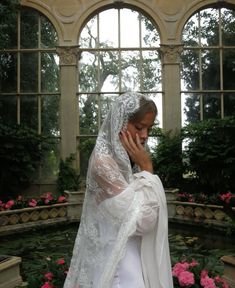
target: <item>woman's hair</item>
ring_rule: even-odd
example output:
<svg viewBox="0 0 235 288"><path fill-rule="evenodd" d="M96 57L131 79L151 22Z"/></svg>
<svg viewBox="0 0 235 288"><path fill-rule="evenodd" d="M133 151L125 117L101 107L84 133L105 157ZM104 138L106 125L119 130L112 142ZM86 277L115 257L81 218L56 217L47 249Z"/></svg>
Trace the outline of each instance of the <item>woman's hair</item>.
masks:
<svg viewBox="0 0 235 288"><path fill-rule="evenodd" d="M140 100L140 105L138 109L132 114L130 116L128 120L133 123L133 122L137 122L142 120L146 113L152 112L153 113L157 116L157 108L153 100L144 98L145 97L141 97Z"/></svg>

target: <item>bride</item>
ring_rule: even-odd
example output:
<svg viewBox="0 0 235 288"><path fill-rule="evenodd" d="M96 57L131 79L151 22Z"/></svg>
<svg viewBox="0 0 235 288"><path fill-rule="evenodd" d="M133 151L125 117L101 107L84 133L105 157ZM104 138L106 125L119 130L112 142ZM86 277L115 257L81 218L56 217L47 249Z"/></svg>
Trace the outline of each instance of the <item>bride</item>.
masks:
<svg viewBox="0 0 235 288"><path fill-rule="evenodd" d="M63 288L173 288L168 239L168 219L165 195L161 182L157 175L153 175L152 162L146 150L146 144L149 131L154 123L157 113L157 109L153 101L141 94L132 92L123 94L117 98L103 123L98 135L95 147L90 158L88 169L86 191L80 225L74 246L73 254L65 283Z"/></svg>

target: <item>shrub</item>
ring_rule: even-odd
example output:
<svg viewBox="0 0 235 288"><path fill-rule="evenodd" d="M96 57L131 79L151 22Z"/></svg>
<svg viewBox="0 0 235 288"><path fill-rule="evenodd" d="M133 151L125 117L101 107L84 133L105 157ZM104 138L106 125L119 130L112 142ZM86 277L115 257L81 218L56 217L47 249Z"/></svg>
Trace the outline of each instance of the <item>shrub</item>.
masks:
<svg viewBox="0 0 235 288"><path fill-rule="evenodd" d="M33 178L46 151L50 149L51 140L42 135L38 135L36 131L23 125L8 126L0 124L0 194L3 199L10 196L20 194L21 189L28 187L32 181Z"/></svg>
<svg viewBox="0 0 235 288"><path fill-rule="evenodd" d="M235 189L235 116L223 119L213 119L188 125L184 128L183 133L185 139L187 139L188 144L184 153L184 156L187 161L187 168L189 172L195 172L197 181L206 190L212 193L224 193L227 191Z"/></svg>

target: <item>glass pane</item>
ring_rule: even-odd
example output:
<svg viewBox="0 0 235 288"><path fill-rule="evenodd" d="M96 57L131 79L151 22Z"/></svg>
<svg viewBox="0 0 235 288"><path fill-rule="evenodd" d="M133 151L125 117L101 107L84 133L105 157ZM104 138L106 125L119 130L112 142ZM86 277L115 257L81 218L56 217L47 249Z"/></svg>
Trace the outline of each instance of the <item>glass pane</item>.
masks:
<svg viewBox="0 0 235 288"><path fill-rule="evenodd" d="M198 23L199 14L197 13L190 18L184 28L182 35L182 42L188 46L199 46L199 21Z"/></svg>
<svg viewBox="0 0 235 288"><path fill-rule="evenodd" d="M235 89L235 49L224 49L223 52L223 77L224 89Z"/></svg>
<svg viewBox="0 0 235 288"><path fill-rule="evenodd" d="M181 56L181 89L184 90L195 90L199 89L199 51L194 49L187 49L189 50L184 50Z"/></svg>
<svg viewBox="0 0 235 288"><path fill-rule="evenodd" d="M41 162L40 177L44 182L45 184L45 180L56 180L58 176L59 164L60 159L59 148L59 142L60 140L56 138L51 138L52 144L50 144L50 149L45 154L42 161Z"/></svg>
<svg viewBox="0 0 235 288"><path fill-rule="evenodd" d="M98 58L97 53L88 52L84 52L83 51L81 60L79 62L79 91L82 92L95 92L98 86Z"/></svg>
<svg viewBox="0 0 235 288"><path fill-rule="evenodd" d="M140 43L139 34L139 13L135 11L128 9L121 9L120 12L120 27L121 43L121 47L139 47Z"/></svg>
<svg viewBox="0 0 235 288"><path fill-rule="evenodd" d="M223 45L232 46L234 46L235 44L235 10L231 10L223 8L221 11L222 33L222 37Z"/></svg>
<svg viewBox="0 0 235 288"><path fill-rule="evenodd" d="M48 47L53 48L58 45L58 37L55 29L51 22L46 18L42 16L41 17L41 46L42 48L46 48Z"/></svg>
<svg viewBox="0 0 235 288"><path fill-rule="evenodd" d="M59 122L59 101L60 99L58 95L43 95L41 98L41 118L42 134L47 135L54 136L58 136L60 135Z"/></svg>
<svg viewBox="0 0 235 288"><path fill-rule="evenodd" d="M196 122L200 120L200 96L199 94L195 94L189 93L188 94L184 93L181 98L182 108L182 126L184 126L190 123L192 123Z"/></svg>
<svg viewBox="0 0 235 288"><path fill-rule="evenodd" d="M111 9L104 11L99 14L99 39L100 47L118 47L118 10L116 9Z"/></svg>
<svg viewBox="0 0 235 288"><path fill-rule="evenodd" d="M202 53L202 88L206 90L220 89L220 60L219 53L218 49L212 49L210 50L203 50Z"/></svg>
<svg viewBox="0 0 235 288"><path fill-rule="evenodd" d="M89 135L95 135L98 133L99 117L98 96L99 95L94 95L92 94L88 96L86 95L80 95L79 98L79 108L80 134Z"/></svg>
<svg viewBox="0 0 235 288"><path fill-rule="evenodd" d="M234 116L235 114L235 93L225 93L224 96L224 116Z"/></svg>
<svg viewBox="0 0 235 288"><path fill-rule="evenodd" d="M209 8L200 12L201 19L200 23L201 31L201 37L200 41L203 46L210 46L219 45L219 9Z"/></svg>
<svg viewBox="0 0 235 288"><path fill-rule="evenodd" d="M108 51L106 52L102 52L98 55L100 55L100 62L99 60L100 66L99 76L100 78L100 88L102 92L117 92L119 88L119 67L118 52Z"/></svg>
<svg viewBox="0 0 235 288"><path fill-rule="evenodd" d="M88 138L82 138L79 140L78 147L80 154L80 177L84 179L85 178L87 174L88 162L92 151L95 145L96 139L96 137L92 137Z"/></svg>
<svg viewBox="0 0 235 288"><path fill-rule="evenodd" d="M143 59L142 70L142 82L143 88L142 86L142 91L158 91L162 89L161 84L161 62L158 51L143 51L142 54Z"/></svg>
<svg viewBox="0 0 235 288"><path fill-rule="evenodd" d="M59 90L59 60L57 54L53 53L41 53L41 86L42 92L58 92Z"/></svg>
<svg viewBox="0 0 235 288"><path fill-rule="evenodd" d="M7 96L1 95L0 98L0 122L3 124L16 124L17 122L17 103L16 96L9 95Z"/></svg>
<svg viewBox="0 0 235 288"><path fill-rule="evenodd" d="M0 49L7 49L16 48L17 46L17 15L18 13L14 5L5 4L5 5L1 3L0 16Z"/></svg>
<svg viewBox="0 0 235 288"><path fill-rule="evenodd" d="M147 18L142 15L141 16L141 43L142 47L159 47L160 45L160 39L159 34L154 24Z"/></svg>
<svg viewBox="0 0 235 288"><path fill-rule="evenodd" d="M36 52L34 53L21 53L20 72L20 81L21 92L37 92L38 90L38 53Z"/></svg>
<svg viewBox="0 0 235 288"><path fill-rule="evenodd" d="M20 97L20 123L23 124L27 125L30 128L37 130L38 128L38 104L37 97L35 96L31 96L25 95Z"/></svg>
<svg viewBox="0 0 235 288"><path fill-rule="evenodd" d="M1 54L0 55L0 92L3 93L12 92L16 92L17 90L17 57L16 53L3 53Z"/></svg>
<svg viewBox="0 0 235 288"><path fill-rule="evenodd" d="M121 71L122 75L121 82L121 91L138 91L141 89L140 84L141 75L140 72L140 52L138 51L125 51L121 53Z"/></svg>
<svg viewBox="0 0 235 288"><path fill-rule="evenodd" d="M97 37L97 16L95 16L86 24L82 31L80 35L79 44L81 47L82 48L96 48L97 46L98 41Z"/></svg>
<svg viewBox="0 0 235 288"><path fill-rule="evenodd" d="M212 118L221 118L221 99L220 94L216 93L212 93L214 94L204 94L203 97L203 118L204 120Z"/></svg>
<svg viewBox="0 0 235 288"><path fill-rule="evenodd" d="M21 29L20 34L21 44L21 48L37 48L38 46L38 20L39 14L36 12L32 10L22 10L21 15Z"/></svg>

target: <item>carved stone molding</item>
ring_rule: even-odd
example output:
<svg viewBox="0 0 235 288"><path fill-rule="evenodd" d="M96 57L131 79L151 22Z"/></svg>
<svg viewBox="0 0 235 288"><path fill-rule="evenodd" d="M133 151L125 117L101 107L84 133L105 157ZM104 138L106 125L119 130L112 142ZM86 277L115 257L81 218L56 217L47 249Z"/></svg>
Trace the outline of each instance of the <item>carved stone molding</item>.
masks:
<svg viewBox="0 0 235 288"><path fill-rule="evenodd" d="M79 44L75 46L61 46L57 47L57 52L60 58L60 65L63 66L76 66L78 61L80 58Z"/></svg>
<svg viewBox="0 0 235 288"><path fill-rule="evenodd" d="M183 45L179 44L175 45L167 45L163 44L159 46L161 47L160 48L161 54L163 60L163 64L178 64L180 61L180 57L181 53L183 50Z"/></svg>

